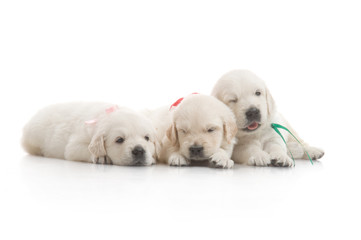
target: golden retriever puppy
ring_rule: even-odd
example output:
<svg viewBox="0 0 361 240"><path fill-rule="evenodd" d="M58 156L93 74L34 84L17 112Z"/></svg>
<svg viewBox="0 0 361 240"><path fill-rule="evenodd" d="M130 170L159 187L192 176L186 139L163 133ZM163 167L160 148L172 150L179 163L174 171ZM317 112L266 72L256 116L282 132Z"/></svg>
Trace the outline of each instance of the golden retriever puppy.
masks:
<svg viewBox="0 0 361 240"><path fill-rule="evenodd" d="M154 157L155 151L155 130L150 120L144 116L126 108L119 108L114 105L106 103L93 103L77 102L75 103L70 103L51 105L39 111L26 125L23 130L22 144L25 150L30 154L53 158L57 158L76 161L121 165L150 165L155 163Z"/></svg>
<svg viewBox="0 0 361 240"><path fill-rule="evenodd" d="M159 160L172 166L185 166L190 164L191 160L198 161L206 160L210 162L210 166L221 168L229 168L233 167L234 163L230 158L232 153L237 127L234 115L228 107L214 97L199 94L195 94L184 98L180 104L169 109L169 106L147 113L152 120L157 132L157 137L160 142Z"/></svg>
<svg viewBox="0 0 361 240"><path fill-rule="evenodd" d="M287 127L303 144L305 148L313 160L321 158L324 154L322 150L308 145L294 133L291 127L281 115L276 110L274 101L264 82L252 72L244 70L236 70L223 75L214 87L212 94L228 106L234 113L237 120L238 131L237 138L238 142L234 149L232 158L235 162L242 163L248 163L249 165L266 166L272 165L275 166L294 166L293 160L288 155L286 146L279 135L271 128L271 123L278 123ZM288 143L289 147L295 158L309 159L301 147L286 131L283 135Z"/></svg>

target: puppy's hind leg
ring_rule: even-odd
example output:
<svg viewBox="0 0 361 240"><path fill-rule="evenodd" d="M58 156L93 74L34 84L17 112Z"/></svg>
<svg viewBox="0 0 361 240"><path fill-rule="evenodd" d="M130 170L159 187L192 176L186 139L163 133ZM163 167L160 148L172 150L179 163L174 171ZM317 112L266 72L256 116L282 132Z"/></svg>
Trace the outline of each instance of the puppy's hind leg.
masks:
<svg viewBox="0 0 361 240"><path fill-rule="evenodd" d="M64 156L66 160L78 161L85 162L94 162L91 154L88 148L89 143L88 143L83 139L81 139L75 136L71 137L70 137L69 141L65 148L65 151Z"/></svg>
<svg viewBox="0 0 361 240"><path fill-rule="evenodd" d="M293 157L296 159L309 159L307 153L304 151L307 151L312 160L317 160L323 157L324 153L325 152L321 149L311 146L310 146L302 139L292 130L291 132L295 135L298 140L302 143L303 147L292 136L289 136L288 139L287 144L289 149L292 153ZM290 154L288 151L288 155L290 156Z"/></svg>
<svg viewBox="0 0 361 240"><path fill-rule="evenodd" d="M292 153L293 157L296 159L308 159L308 155L307 154L304 150L306 150L310 156L312 160L316 160L322 158L324 154L324 150L311 146L310 146L301 138L299 136L296 131L292 128L288 122L286 122L286 125L293 135L297 138L300 143L298 143L296 139L295 139L291 136L288 137L287 144L289 149ZM288 155L290 156L290 154L288 151ZM301 145L302 143L303 147Z"/></svg>
<svg viewBox="0 0 361 240"><path fill-rule="evenodd" d="M310 146L306 143L303 143L304 149L298 142L294 141L291 141L287 143L290 151L291 151L295 159L309 159L307 153L304 151L307 151L309 155L312 160L317 160L323 157L324 156L324 152L323 150L316 147ZM290 153L287 154L290 156Z"/></svg>

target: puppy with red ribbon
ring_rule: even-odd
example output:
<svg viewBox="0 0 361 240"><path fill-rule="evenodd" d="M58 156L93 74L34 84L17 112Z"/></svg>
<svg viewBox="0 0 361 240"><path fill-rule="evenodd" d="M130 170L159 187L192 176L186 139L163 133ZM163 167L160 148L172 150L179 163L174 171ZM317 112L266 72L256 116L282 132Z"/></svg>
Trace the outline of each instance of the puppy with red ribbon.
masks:
<svg viewBox="0 0 361 240"><path fill-rule="evenodd" d="M158 138L160 142L160 150L158 154L158 158L160 162L167 163L172 166L185 166L190 165L192 161L209 161L210 167L225 168L229 168L233 167L234 163L231 157L237 131L237 127L234 115L230 109L220 101L211 96L209 96L195 93L184 98L178 99L175 103L170 106L159 109L149 113L149 117L151 118L156 129Z"/></svg>

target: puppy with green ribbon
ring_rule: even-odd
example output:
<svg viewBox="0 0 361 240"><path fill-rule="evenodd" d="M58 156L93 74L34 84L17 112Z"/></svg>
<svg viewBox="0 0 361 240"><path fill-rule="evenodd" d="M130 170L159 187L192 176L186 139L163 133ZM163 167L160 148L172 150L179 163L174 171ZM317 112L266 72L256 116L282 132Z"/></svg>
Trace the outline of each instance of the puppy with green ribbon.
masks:
<svg viewBox="0 0 361 240"><path fill-rule="evenodd" d="M234 70L223 75L213 88L212 95L220 100L232 109L236 117L238 130L237 137L238 141L234 148L232 159L237 163L247 163L248 165L263 166L268 166L291 167L295 165L294 159L309 159L310 161L319 159L324 155L324 151L318 148L310 146L301 139L282 116L276 109L275 103L268 89L263 81L252 72L245 70Z"/></svg>

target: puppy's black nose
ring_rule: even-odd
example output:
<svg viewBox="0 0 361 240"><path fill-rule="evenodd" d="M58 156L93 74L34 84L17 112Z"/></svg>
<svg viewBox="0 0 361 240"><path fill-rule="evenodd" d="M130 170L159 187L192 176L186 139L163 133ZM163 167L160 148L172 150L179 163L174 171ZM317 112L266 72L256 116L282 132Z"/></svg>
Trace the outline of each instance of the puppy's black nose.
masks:
<svg viewBox="0 0 361 240"><path fill-rule="evenodd" d="M144 156L145 150L142 148L144 147L142 147L138 145L137 147L136 145L132 151L132 154L134 158L140 158Z"/></svg>
<svg viewBox="0 0 361 240"><path fill-rule="evenodd" d="M252 121L260 121L261 116L260 114L260 110L258 108L252 107L248 109L245 114L246 114L247 120Z"/></svg>
<svg viewBox="0 0 361 240"><path fill-rule="evenodd" d="M198 156L202 156L203 154L203 148L204 150L203 146L198 145L194 145L189 148L189 149L191 157Z"/></svg>

